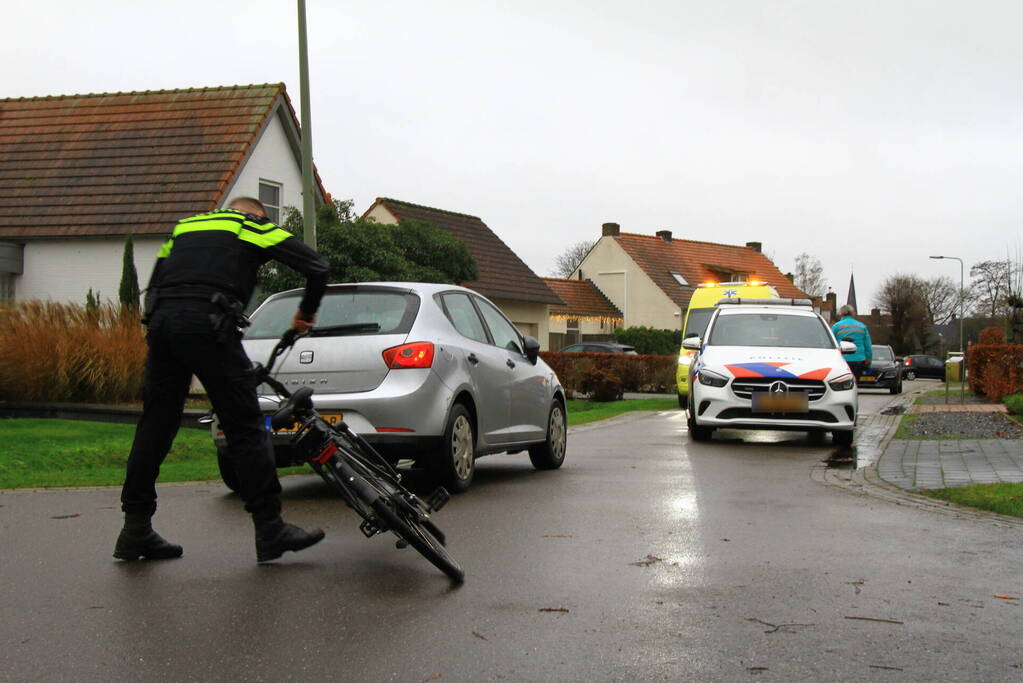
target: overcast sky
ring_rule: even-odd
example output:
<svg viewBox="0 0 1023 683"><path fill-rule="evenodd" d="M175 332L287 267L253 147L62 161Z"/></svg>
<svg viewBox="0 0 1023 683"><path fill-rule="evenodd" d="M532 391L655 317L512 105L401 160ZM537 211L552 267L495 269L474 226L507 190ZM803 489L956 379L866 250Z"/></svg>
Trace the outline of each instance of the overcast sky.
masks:
<svg viewBox="0 0 1023 683"><path fill-rule="evenodd" d="M574 242L599 237L601 222L618 221L623 231L644 234L670 228L677 237L735 244L758 240L782 271L790 271L800 251L817 256L842 303L852 271L862 310L886 275L896 272L960 277L956 261L928 261L930 253L961 256L968 267L977 261L1019 256L1022 212L1023 4L1017 1L870 0L585 2L555 0L342 2L307 0L314 155L322 180L336 198L353 198L360 212L380 195L479 216L539 275L549 275L556 255ZM9 97L284 82L299 109L296 2L288 1L63 2L55 0L5 5L0 97Z"/></svg>

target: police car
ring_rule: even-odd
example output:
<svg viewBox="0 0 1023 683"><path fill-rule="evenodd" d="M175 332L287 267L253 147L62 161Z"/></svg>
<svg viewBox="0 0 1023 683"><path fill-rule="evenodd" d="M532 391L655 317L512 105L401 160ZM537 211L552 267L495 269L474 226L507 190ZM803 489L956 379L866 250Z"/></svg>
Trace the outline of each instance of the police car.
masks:
<svg viewBox="0 0 1023 683"><path fill-rule="evenodd" d="M858 409L856 381L842 355L856 352L851 342L838 342L825 322L805 299L753 299L733 298L720 301L706 328L705 335L684 340L682 346L695 352L689 375L689 398L687 416L690 438L695 441L708 441L716 428L801 430L811 432L831 431L836 445L851 445Z"/></svg>

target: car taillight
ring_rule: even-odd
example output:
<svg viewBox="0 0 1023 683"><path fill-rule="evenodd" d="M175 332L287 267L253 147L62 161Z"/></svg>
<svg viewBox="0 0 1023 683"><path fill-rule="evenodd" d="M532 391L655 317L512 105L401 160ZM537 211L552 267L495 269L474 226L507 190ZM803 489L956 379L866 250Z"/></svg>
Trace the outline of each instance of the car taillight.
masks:
<svg viewBox="0 0 1023 683"><path fill-rule="evenodd" d="M386 349L382 353L383 358L389 369L427 368L431 367L434 355L434 344L429 342L416 342Z"/></svg>
<svg viewBox="0 0 1023 683"><path fill-rule="evenodd" d="M908 356L905 360L905 365L908 366L912 365L912 359L909 357Z"/></svg>

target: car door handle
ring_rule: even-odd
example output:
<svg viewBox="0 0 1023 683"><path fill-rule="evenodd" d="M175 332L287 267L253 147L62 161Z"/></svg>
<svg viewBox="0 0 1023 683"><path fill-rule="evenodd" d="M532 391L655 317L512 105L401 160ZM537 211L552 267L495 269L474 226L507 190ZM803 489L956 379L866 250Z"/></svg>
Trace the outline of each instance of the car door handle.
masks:
<svg viewBox="0 0 1023 683"><path fill-rule="evenodd" d="M467 360L474 365L478 364L479 363L479 359L478 358L474 353L471 353L467 356Z"/></svg>
<svg viewBox="0 0 1023 683"><path fill-rule="evenodd" d="M515 362L510 359L506 359L506 363L509 368L513 368L516 366Z"/></svg>

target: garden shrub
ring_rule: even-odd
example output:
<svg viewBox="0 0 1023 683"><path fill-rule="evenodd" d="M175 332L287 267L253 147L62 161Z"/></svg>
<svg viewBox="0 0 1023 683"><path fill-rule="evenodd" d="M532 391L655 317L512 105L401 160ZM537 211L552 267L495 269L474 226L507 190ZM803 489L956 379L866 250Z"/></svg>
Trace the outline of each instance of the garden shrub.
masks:
<svg viewBox="0 0 1023 683"><path fill-rule="evenodd" d="M1002 401L1006 406L1010 413L1014 415L1023 415L1023 394L1015 393L1003 397Z"/></svg>
<svg viewBox="0 0 1023 683"><path fill-rule="evenodd" d="M1006 339L1005 330L1000 327L989 327L982 329L979 333L979 344L984 345L989 345L1006 344Z"/></svg>
<svg viewBox="0 0 1023 683"><path fill-rule="evenodd" d="M634 346L638 355L668 355L677 354L681 343L679 330L659 329L643 326L635 326L626 329L619 328L614 331L615 342Z"/></svg>
<svg viewBox="0 0 1023 683"><path fill-rule="evenodd" d="M18 401L92 402L129 402L140 397L146 355L144 329L136 312L113 304L80 305L51 302L28 301L15 303L0 309L0 399Z"/></svg>
<svg viewBox="0 0 1023 683"><path fill-rule="evenodd" d="M542 352L541 356L557 374L568 396L572 397L576 393L590 393L589 387L600 378L606 382L612 374L618 385L617 396L626 391L637 392L674 391L677 356L669 356L593 353L576 353Z"/></svg>
<svg viewBox="0 0 1023 683"><path fill-rule="evenodd" d="M967 355L968 382L971 392L984 395L992 400L999 401L1005 396L1023 392L1023 345L1001 344L981 344L971 345Z"/></svg>

